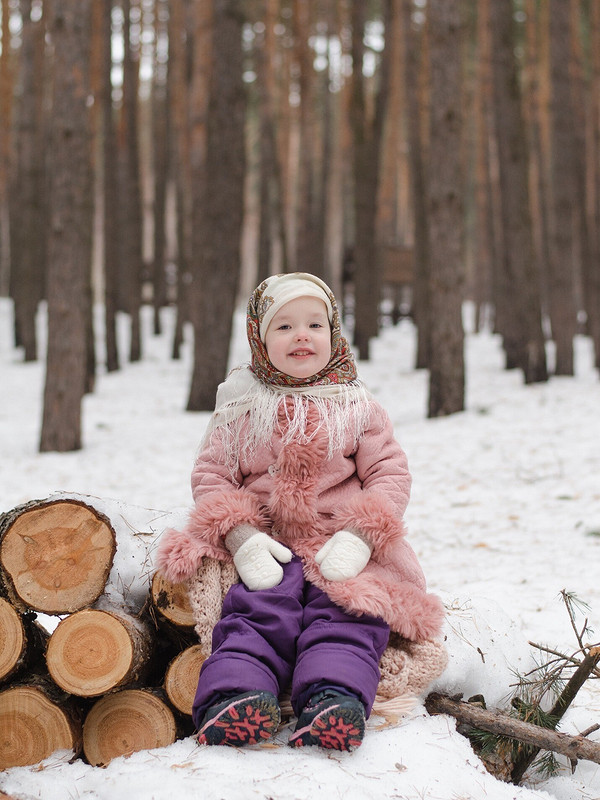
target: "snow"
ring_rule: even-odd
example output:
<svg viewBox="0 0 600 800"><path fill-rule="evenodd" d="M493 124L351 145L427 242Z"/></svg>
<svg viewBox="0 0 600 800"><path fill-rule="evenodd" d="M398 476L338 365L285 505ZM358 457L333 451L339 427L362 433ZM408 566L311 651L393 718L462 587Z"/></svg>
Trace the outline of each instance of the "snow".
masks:
<svg viewBox="0 0 600 800"><path fill-rule="evenodd" d="M446 418L426 420L427 374L412 369L415 340L412 325L405 321L385 329L374 343L371 362L359 364L362 376L392 416L398 438L408 455L414 482L407 518L409 536L427 575L430 590L439 594L449 610L444 634L450 661L433 688L467 697L483 693L489 707L503 702L510 693L516 671L523 673L538 654L529 641L574 653L577 645L560 593L565 588L590 605L590 624L598 629L600 614L600 386L589 339L576 339L576 376L525 387L519 373L504 371L500 339L488 332L467 335L467 411ZM0 298L0 511L60 493L76 494L117 520L118 548L111 581L116 591L142 597L150 575L157 536L167 524L181 523L192 500L188 475L209 414L185 412L191 365L189 330L181 361L170 360L171 313L164 312L165 333L157 338L150 334L150 309L144 309L144 360L111 374L99 374L96 391L84 400L84 449L73 454L38 454L44 375L43 363L23 364L21 352L11 347L12 305ZM93 767L67 753L56 753L39 765L0 772L0 790L20 800L131 800L169 800L180 797L227 798L340 798L358 800L369 797L442 800L600 799L600 765L581 760L573 774L568 764L551 780L533 776L522 788L500 782L487 773L450 716L429 716L421 702L395 726L381 727L382 719L372 718L362 748L351 754L288 749L285 728L271 744L239 749L198 747L191 736L167 747L115 759L105 769ZM600 721L600 683L588 680L560 726L565 733L577 733ZM246 359L242 312L237 313L232 350L232 365ZM38 318L43 341L44 310ZM598 731L589 739L600 742Z"/></svg>

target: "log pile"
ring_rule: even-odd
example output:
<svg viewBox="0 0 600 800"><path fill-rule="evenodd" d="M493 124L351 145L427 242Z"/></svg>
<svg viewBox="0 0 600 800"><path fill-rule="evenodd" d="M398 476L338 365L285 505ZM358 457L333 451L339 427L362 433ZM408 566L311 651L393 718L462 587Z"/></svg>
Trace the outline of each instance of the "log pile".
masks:
<svg viewBox="0 0 600 800"><path fill-rule="evenodd" d="M191 707L202 660L184 587L170 585L152 569L152 554L159 532L171 522L166 515L148 511L124 509L120 504L61 494L50 499L28 503L0 516L0 731L0 769L35 764L58 750L69 750L92 765L107 765L113 758L144 749L165 746L192 732ZM147 517L140 526L135 514ZM137 574L128 580L132 568Z"/></svg>
<svg viewBox="0 0 600 800"><path fill-rule="evenodd" d="M182 527L186 516L140 509L82 496L62 494L26 504L0 516L0 769L36 764L58 750L65 750L95 766L105 766L116 757L170 744L193 731L192 704L203 656L184 586L171 585L153 569L152 557L160 532L168 527ZM570 737L512 719L439 694L432 694L425 700L428 712L449 714L468 726L513 737L531 745L531 753L543 748L600 763L600 746L581 737ZM569 703L584 679L600 660L600 648L593 648L564 691ZM528 764L511 766L519 773L496 776L519 783Z"/></svg>

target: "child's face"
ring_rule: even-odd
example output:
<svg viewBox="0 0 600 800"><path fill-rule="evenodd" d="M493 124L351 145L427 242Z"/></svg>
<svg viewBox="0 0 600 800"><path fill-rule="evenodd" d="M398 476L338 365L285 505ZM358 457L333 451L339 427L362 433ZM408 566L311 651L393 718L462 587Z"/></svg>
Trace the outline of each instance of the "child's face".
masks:
<svg viewBox="0 0 600 800"><path fill-rule="evenodd" d="M331 333L325 302L315 297L308 296L297 298L286 303L277 311L270 323L265 336L265 344L269 358L275 368L294 378L307 378L321 371L329 362L331 354Z"/></svg>

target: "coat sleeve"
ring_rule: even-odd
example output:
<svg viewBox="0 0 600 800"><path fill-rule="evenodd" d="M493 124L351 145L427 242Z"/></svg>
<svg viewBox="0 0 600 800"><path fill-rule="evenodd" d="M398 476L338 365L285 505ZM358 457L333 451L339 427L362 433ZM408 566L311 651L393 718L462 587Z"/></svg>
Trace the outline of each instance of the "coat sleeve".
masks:
<svg viewBox="0 0 600 800"><path fill-rule="evenodd" d="M393 427L389 416L379 404L375 404L369 427L360 439L355 457L356 469L364 492L378 491L385 495L393 505L397 516L402 518L408 504L412 479L408 467L407 457L394 435Z"/></svg>
<svg viewBox="0 0 600 800"><path fill-rule="evenodd" d="M232 470L225 462L219 436L213 436L208 445L199 454L194 465L191 478L194 506L182 531L169 529L162 534L157 555L157 565L167 578L175 582L180 582L194 575L205 556L230 562L231 556L223 541L226 535L239 524L246 523L264 531L268 523L265 512L255 494L241 485L242 477L239 470Z"/></svg>
<svg viewBox="0 0 600 800"><path fill-rule="evenodd" d="M194 502L198 503L203 495L216 490L233 490L242 483L242 476L238 465L230 465L226 463L224 439L226 433L220 429L215 429L208 442L199 452L194 463L191 475L191 486Z"/></svg>
<svg viewBox="0 0 600 800"><path fill-rule="evenodd" d="M363 489L351 497L334 514L337 527L357 531L374 547L373 556L377 559L388 557L395 550L405 534L402 519L409 500L411 481L406 455L395 438L391 421L383 408L375 402L369 426L360 439L355 455L356 472Z"/></svg>

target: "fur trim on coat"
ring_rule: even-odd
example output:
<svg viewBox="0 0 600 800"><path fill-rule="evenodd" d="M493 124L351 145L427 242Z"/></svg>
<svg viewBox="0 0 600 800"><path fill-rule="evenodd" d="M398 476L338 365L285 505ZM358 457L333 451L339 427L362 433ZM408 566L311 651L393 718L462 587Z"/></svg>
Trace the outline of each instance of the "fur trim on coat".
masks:
<svg viewBox="0 0 600 800"><path fill-rule="evenodd" d="M189 579L200 569L204 556L224 561L232 561L231 556L224 544L224 538L233 528L242 523L247 523L259 529L268 530L269 526L268 520L255 495L250 491L242 487L235 491L216 491L206 494L190 513L187 525L182 531L171 529L164 532L159 543L157 558L157 567L170 582L179 583Z"/></svg>

